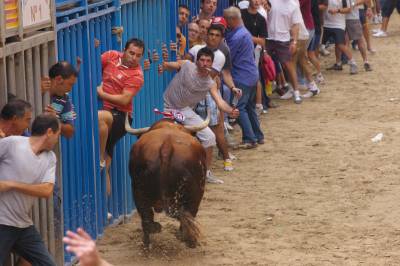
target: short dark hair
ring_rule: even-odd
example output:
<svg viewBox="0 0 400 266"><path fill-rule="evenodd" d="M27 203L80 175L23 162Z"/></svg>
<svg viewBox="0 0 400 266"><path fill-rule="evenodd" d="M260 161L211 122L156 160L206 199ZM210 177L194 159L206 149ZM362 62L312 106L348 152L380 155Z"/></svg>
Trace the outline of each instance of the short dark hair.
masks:
<svg viewBox="0 0 400 266"><path fill-rule="evenodd" d="M58 119L53 115L49 114L41 114L35 118L32 124L32 128L31 135L34 136L42 136L46 133L49 128L54 132L58 131L60 127Z"/></svg>
<svg viewBox="0 0 400 266"><path fill-rule="evenodd" d="M20 99L16 99L14 98L3 107L0 114L0 118L6 120L10 120L14 118L15 117L20 118L24 117L24 116L27 111L32 109L32 107L30 103L24 100Z"/></svg>
<svg viewBox="0 0 400 266"><path fill-rule="evenodd" d="M208 47L204 47L202 48L198 51L196 61L200 59L201 56L207 56L211 57L212 61L214 60L214 55L213 51L209 48Z"/></svg>
<svg viewBox="0 0 400 266"><path fill-rule="evenodd" d="M78 76L78 72L77 71L73 65L66 61L60 61L56 63L49 69L49 76L52 80L53 79L58 76L60 76L64 79L67 79L73 76L77 77Z"/></svg>
<svg viewBox="0 0 400 266"><path fill-rule="evenodd" d="M7 93L7 101L9 102L16 99L18 98L13 94L11 93Z"/></svg>
<svg viewBox="0 0 400 266"><path fill-rule="evenodd" d="M137 38L132 38L130 39L126 42L124 50L127 50L128 49L130 45L134 45L136 47L144 49L143 50L143 54L145 50L145 45L143 41Z"/></svg>
<svg viewBox="0 0 400 266"><path fill-rule="evenodd" d="M190 10L188 6L184 4L180 4L178 7L178 10L181 8L187 9L189 12L190 14Z"/></svg>
<svg viewBox="0 0 400 266"><path fill-rule="evenodd" d="M207 31L209 34L210 30L216 30L220 31L220 32L223 38L224 34L224 29L223 25L217 24L211 24Z"/></svg>

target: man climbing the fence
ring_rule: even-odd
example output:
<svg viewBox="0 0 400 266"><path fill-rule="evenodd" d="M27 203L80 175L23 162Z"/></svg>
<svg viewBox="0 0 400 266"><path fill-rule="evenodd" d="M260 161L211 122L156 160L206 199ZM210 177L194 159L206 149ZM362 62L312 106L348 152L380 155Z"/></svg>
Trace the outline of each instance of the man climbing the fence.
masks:
<svg viewBox="0 0 400 266"><path fill-rule="evenodd" d="M111 191L111 184L109 170L113 154L113 149L118 140L122 138L126 133L124 124L127 114L132 122L132 102L133 98L140 90L144 83L144 78L142 69L140 64L144 51L144 42L138 39L132 38L126 42L124 51L122 53L117 51L108 51L102 54L101 59L102 63L103 81L97 90L98 95L103 101L103 109L98 112L100 141L100 167L106 167L107 185L107 194L110 195Z"/></svg>

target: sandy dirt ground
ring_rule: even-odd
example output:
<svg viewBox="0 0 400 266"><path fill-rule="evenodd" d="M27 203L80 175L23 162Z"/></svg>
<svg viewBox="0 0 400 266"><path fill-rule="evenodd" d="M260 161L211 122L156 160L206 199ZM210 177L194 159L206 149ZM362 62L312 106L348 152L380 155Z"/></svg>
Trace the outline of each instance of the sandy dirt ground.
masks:
<svg viewBox="0 0 400 266"><path fill-rule="evenodd" d="M372 39L378 54L369 57L374 72L364 73L359 53L354 53L360 69L359 75L350 76L348 66L341 72L324 72L326 82L319 96L296 105L291 101L276 101L280 106L262 117L262 126L266 135L266 143L255 150L236 151L235 171L228 173L221 171L222 160L215 163L215 174L225 180L224 185L208 185L198 216L204 237L199 248L189 249L176 239L177 223L164 215L157 215L156 219L163 225L162 233L152 236L152 249L147 255L143 252L140 219L136 214L130 223L107 229L104 237L99 243L99 248L104 257L115 265L396 265L400 264L400 178L399 174L400 156L400 54L400 20L398 14L394 12L389 28L390 37L383 39ZM383 141L374 144L371 140L379 132L384 134ZM323 59L323 69L334 62L333 56Z"/></svg>

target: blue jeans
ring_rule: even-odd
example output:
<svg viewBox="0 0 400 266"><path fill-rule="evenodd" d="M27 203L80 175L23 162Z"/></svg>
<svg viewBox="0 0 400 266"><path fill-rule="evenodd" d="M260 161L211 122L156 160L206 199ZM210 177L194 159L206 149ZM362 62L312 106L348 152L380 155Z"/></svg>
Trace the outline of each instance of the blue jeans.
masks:
<svg viewBox="0 0 400 266"><path fill-rule="evenodd" d="M32 264L34 266L56 266L55 262L49 253L39 233L33 225L26 228L19 228L11 226L0 225L0 265L4 264L7 257L12 250Z"/></svg>
<svg viewBox="0 0 400 266"><path fill-rule="evenodd" d="M255 106L256 85L250 87L240 84L235 85L242 90L242 97L239 99L237 107L240 111L240 115L238 121L240 126L242 130L242 141L246 143L254 143L264 139L264 136L260 128L260 125L257 116Z"/></svg>

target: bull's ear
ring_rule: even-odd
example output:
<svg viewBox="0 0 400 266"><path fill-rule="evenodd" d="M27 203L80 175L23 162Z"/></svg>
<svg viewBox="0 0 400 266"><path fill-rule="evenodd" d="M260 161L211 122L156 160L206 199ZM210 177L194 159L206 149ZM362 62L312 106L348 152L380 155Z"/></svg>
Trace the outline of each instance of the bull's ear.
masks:
<svg viewBox="0 0 400 266"><path fill-rule="evenodd" d="M148 127L136 129L132 128L129 122L129 115L127 112L125 122L125 130L129 133L133 135L138 136L147 132L150 128Z"/></svg>
<svg viewBox="0 0 400 266"><path fill-rule="evenodd" d="M198 125L192 126L184 126L185 128L191 132L197 132L207 127L208 127L209 121L210 123L211 112L210 108L207 108L207 117L205 121L204 119L204 122Z"/></svg>

